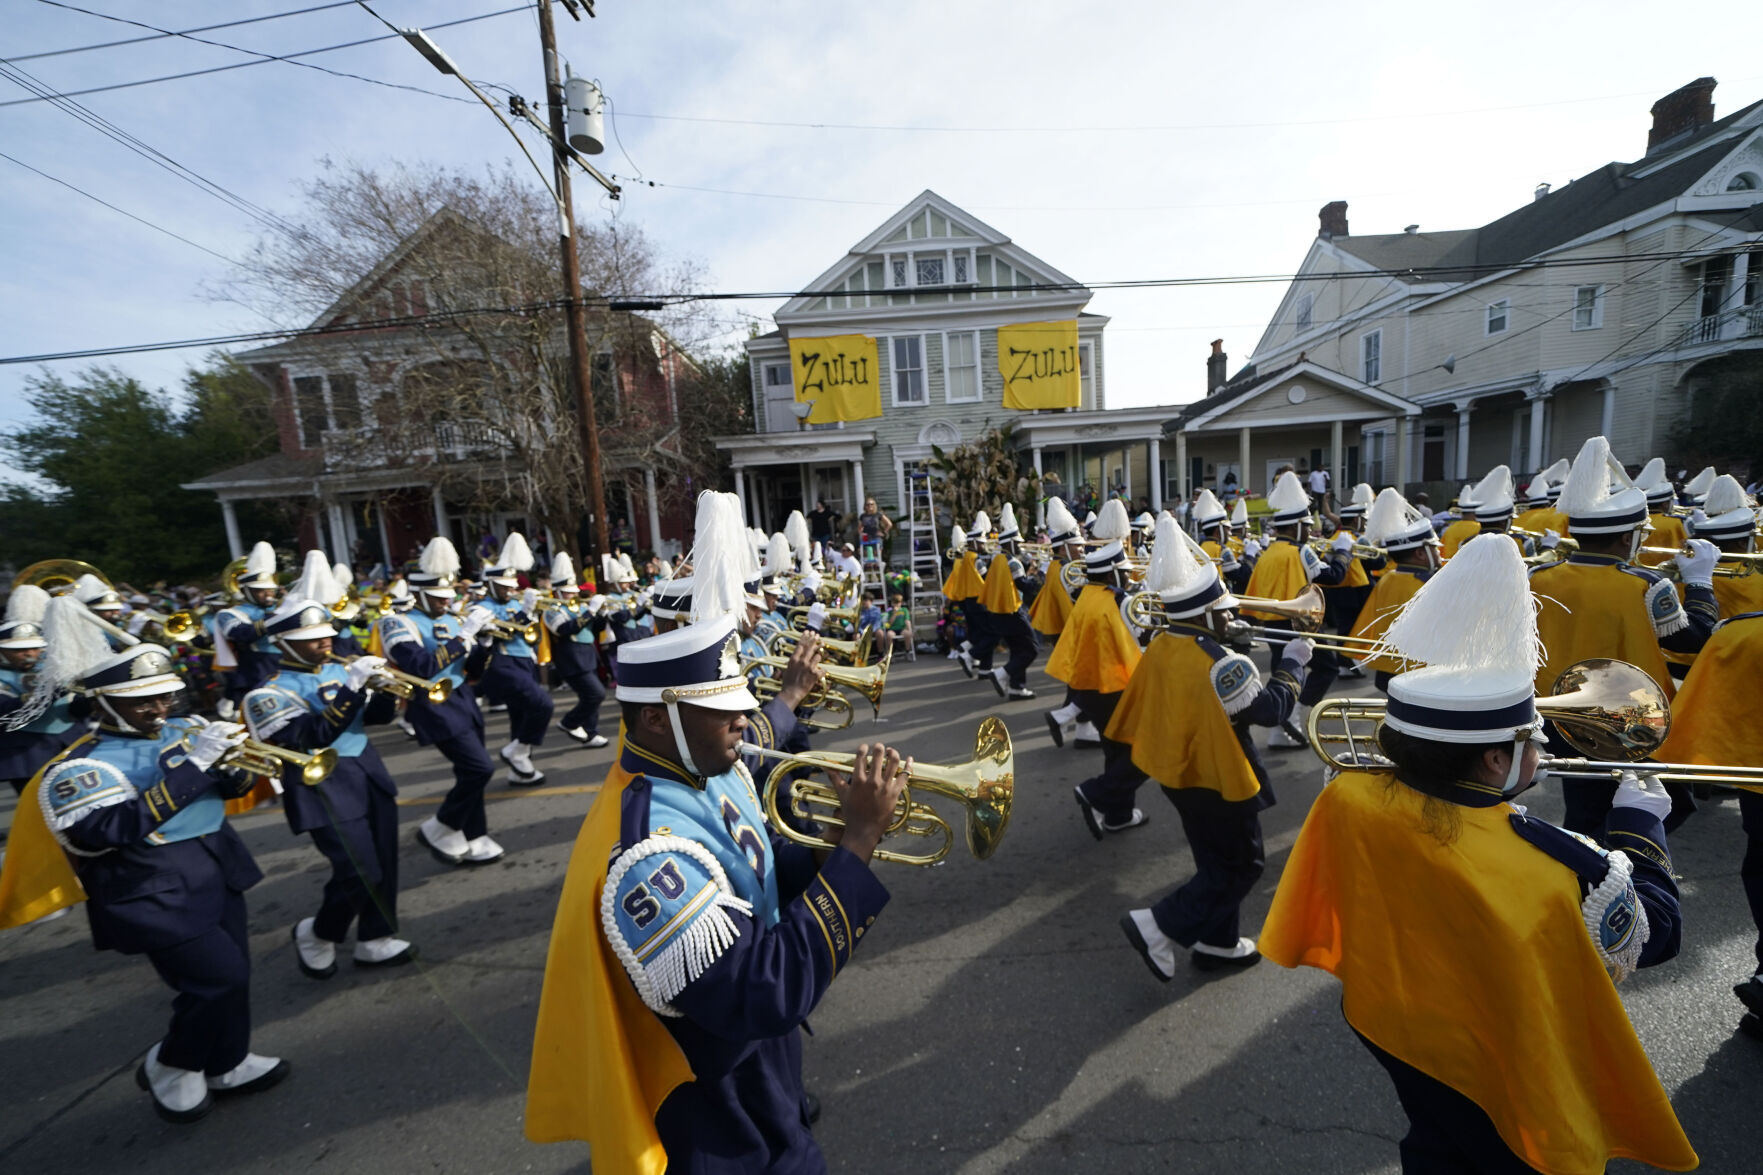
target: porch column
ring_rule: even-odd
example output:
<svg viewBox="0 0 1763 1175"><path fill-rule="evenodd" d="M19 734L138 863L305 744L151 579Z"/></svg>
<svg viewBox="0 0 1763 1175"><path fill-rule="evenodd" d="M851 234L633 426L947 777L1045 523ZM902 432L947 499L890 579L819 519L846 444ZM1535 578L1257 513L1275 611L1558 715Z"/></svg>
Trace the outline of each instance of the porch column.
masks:
<svg viewBox="0 0 1763 1175"><path fill-rule="evenodd" d="M436 484L431 491L431 503L436 536L448 536L448 524L446 503L444 494L440 486Z"/></svg>
<svg viewBox="0 0 1763 1175"><path fill-rule="evenodd" d="M339 562L348 563L351 557L348 547L347 524L343 507L339 502L333 502L327 508L327 516L330 535L330 551L333 564Z"/></svg>
<svg viewBox="0 0 1763 1175"><path fill-rule="evenodd" d="M1457 447L1455 467L1455 480L1462 484L1470 478L1469 455L1470 433L1470 419L1473 408L1473 401L1463 401L1456 404L1457 422Z"/></svg>
<svg viewBox="0 0 1763 1175"><path fill-rule="evenodd" d="M231 558L236 559L243 557L246 553L241 537L234 502L223 498L219 501L223 514L223 520Z"/></svg>
<svg viewBox="0 0 1763 1175"><path fill-rule="evenodd" d="M1180 505L1186 505L1192 498L1193 488L1189 483L1189 463L1185 430L1176 432L1176 460L1178 467L1178 479L1177 483L1180 494Z"/></svg>
<svg viewBox="0 0 1763 1175"><path fill-rule="evenodd" d="M649 526L650 544L651 550L659 553L661 545L661 535L659 517L659 510L656 480L653 468L645 466L643 470L643 478Z"/></svg>
<svg viewBox="0 0 1763 1175"><path fill-rule="evenodd" d="M1533 475L1542 469L1545 463L1544 430L1546 419L1546 406L1549 399L1549 394L1538 389L1530 395L1530 425L1529 448L1527 463L1530 471Z"/></svg>
<svg viewBox="0 0 1763 1175"><path fill-rule="evenodd" d="M1726 296L1720 308L1725 314L1719 329L1719 337L1725 339L1742 337L1749 327L1745 310L1744 298L1751 258L1750 251L1734 255Z"/></svg>
<svg viewBox="0 0 1763 1175"><path fill-rule="evenodd" d="M740 465L733 466L734 491L742 506L743 511L750 524L764 526L765 522L759 519L758 513L748 499L744 474L744 470Z"/></svg>
<svg viewBox="0 0 1763 1175"><path fill-rule="evenodd" d="M1238 488L1239 494L1246 494L1251 484L1250 477L1251 428L1244 426L1239 431L1239 463L1240 467ZM1259 479L1253 484L1260 484Z"/></svg>
<svg viewBox="0 0 1763 1175"><path fill-rule="evenodd" d="M1394 483L1400 492L1406 496L1409 476L1409 418L1406 414L1396 417L1395 428L1395 475Z"/></svg>
<svg viewBox="0 0 1763 1175"><path fill-rule="evenodd" d="M1337 504L1351 501L1351 487L1345 484L1345 470L1342 421L1337 418L1331 422L1330 439L1330 455L1331 480Z"/></svg>
<svg viewBox="0 0 1763 1175"><path fill-rule="evenodd" d="M389 534L388 518L384 496L376 497L376 513L381 547L382 565L389 580L393 562Z"/></svg>
<svg viewBox="0 0 1763 1175"><path fill-rule="evenodd" d="M861 513L866 497L862 460L859 458L852 461L853 492L853 514Z"/></svg>
<svg viewBox="0 0 1763 1175"><path fill-rule="evenodd" d="M799 462L799 477L801 486L802 502L801 508L805 518L814 507L813 491L808 462Z"/></svg>
<svg viewBox="0 0 1763 1175"><path fill-rule="evenodd" d="M1160 437L1153 437L1148 440L1148 472L1151 483L1150 503L1153 515L1161 511L1163 507L1164 480L1161 469Z"/></svg>
<svg viewBox="0 0 1763 1175"><path fill-rule="evenodd" d="M1036 445L1031 447L1031 455L1034 469L1039 479L1044 477L1043 458L1043 446ZM1035 524L1037 528L1044 527L1045 523L1045 502L1046 492L1043 485L1037 499Z"/></svg>
<svg viewBox="0 0 1763 1175"><path fill-rule="evenodd" d="M1130 463L1130 450L1124 445L1121 450L1122 462L1122 488L1130 513L1133 497L1131 493L1132 485Z"/></svg>
<svg viewBox="0 0 1763 1175"><path fill-rule="evenodd" d="M1602 394L1601 422L1600 433L1608 439L1614 428L1615 404L1616 389L1612 383L1606 381Z"/></svg>

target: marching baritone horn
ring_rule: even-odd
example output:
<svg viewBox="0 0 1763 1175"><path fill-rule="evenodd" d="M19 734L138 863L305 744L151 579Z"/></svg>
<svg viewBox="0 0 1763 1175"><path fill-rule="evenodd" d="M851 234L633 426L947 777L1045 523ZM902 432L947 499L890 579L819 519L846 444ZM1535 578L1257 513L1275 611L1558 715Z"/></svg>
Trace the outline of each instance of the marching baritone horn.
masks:
<svg viewBox="0 0 1763 1175"><path fill-rule="evenodd" d="M855 641L847 641L821 636L818 640L818 648L830 657L843 658L853 667L865 666L873 650L874 640L874 630L866 627ZM803 635L803 630L792 629L787 631L774 632L762 640L767 656L787 659L793 655Z"/></svg>
<svg viewBox="0 0 1763 1175"><path fill-rule="evenodd" d="M878 719L892 653L892 648L875 666L821 666L822 682L802 701L802 706L817 708L824 706L846 714L845 720L834 726L816 727L820 729L841 729L850 725L850 705L838 706L844 699L829 687L836 687L852 691L868 700ZM785 668L789 663L787 659L767 656L743 659L740 672L746 674L756 667ZM781 678L761 676L754 688L762 702L775 696L781 688Z"/></svg>
<svg viewBox="0 0 1763 1175"><path fill-rule="evenodd" d="M451 681L445 678L432 680L402 671L388 663L378 670L375 676L383 681L373 687L406 701L419 693L431 703L438 705L447 701L450 696L452 685ZM326 660L346 667L358 658L340 657L333 653Z"/></svg>
<svg viewBox="0 0 1763 1175"><path fill-rule="evenodd" d="M72 589L82 575L90 574L109 587L115 587L97 567L83 561L71 559L50 559L33 563L17 573L12 584L14 588L27 585L39 587L52 596L63 594Z"/></svg>
<svg viewBox="0 0 1763 1175"><path fill-rule="evenodd" d="M953 828L932 806L914 799L915 792L943 796L957 801L966 809L965 836L970 853L980 861L994 854L1007 828L1013 801L1014 780L1012 743L1003 719L988 715L977 729L973 757L962 763L943 766L913 764L884 839L897 835L921 838L941 837L941 843L926 853L910 853L876 847L874 859L914 865L935 865L947 858L954 841ZM777 763L764 786L764 806L773 828L792 841L813 848L834 848L831 841L797 831L783 819L778 806L785 791L790 792L789 809L797 818L843 828L836 788L798 778L792 788L784 785L792 769L849 774L856 758L850 753L807 752L796 754L766 749L745 748Z"/></svg>

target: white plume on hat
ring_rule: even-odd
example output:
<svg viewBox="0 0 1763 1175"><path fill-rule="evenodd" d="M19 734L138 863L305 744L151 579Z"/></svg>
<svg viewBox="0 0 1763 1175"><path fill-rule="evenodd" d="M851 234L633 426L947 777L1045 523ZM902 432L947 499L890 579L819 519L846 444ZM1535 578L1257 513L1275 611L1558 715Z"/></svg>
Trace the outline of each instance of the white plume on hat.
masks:
<svg viewBox="0 0 1763 1175"><path fill-rule="evenodd" d="M460 556L451 541L443 536L435 536L425 547L419 559L419 568L424 575L437 576L447 579L457 577L461 566Z"/></svg>
<svg viewBox="0 0 1763 1175"><path fill-rule="evenodd" d="M1104 503L1096 520L1090 527L1092 537L1104 540L1125 540L1131 533L1131 523L1124 503L1118 499L1111 499Z"/></svg>
<svg viewBox="0 0 1763 1175"><path fill-rule="evenodd" d="M1210 557L1201 552L1197 557L1187 535L1173 518L1157 523L1154 534L1154 545L1142 582L1145 591L1189 593L1199 588L1211 567Z"/></svg>
<svg viewBox="0 0 1763 1175"><path fill-rule="evenodd" d="M1652 499L1671 495L1674 490L1662 457L1654 457L1648 461L1641 471L1634 479L1634 484Z"/></svg>
<svg viewBox="0 0 1763 1175"><path fill-rule="evenodd" d="M1527 486L1525 490L1527 500L1538 501L1545 499L1553 487L1563 484L1570 470L1570 463L1566 457L1558 460L1537 474Z"/></svg>
<svg viewBox="0 0 1763 1175"><path fill-rule="evenodd" d="M1350 500L1350 505L1352 509L1363 511L1368 509L1374 504L1376 497L1376 492L1369 483L1361 482L1354 486Z"/></svg>
<svg viewBox="0 0 1763 1175"><path fill-rule="evenodd" d="M617 581L621 569L616 556L610 553L602 553L600 557L601 567L601 579L603 586L609 587Z"/></svg>
<svg viewBox="0 0 1763 1175"><path fill-rule="evenodd" d="M1045 509L1048 534L1055 536L1072 534L1081 529L1064 500L1055 496L1047 500Z"/></svg>
<svg viewBox="0 0 1763 1175"><path fill-rule="evenodd" d="M1227 512L1219 500L1210 489L1202 489L1192 506L1192 513L1196 523L1202 526L1211 526L1227 519Z"/></svg>
<svg viewBox="0 0 1763 1175"><path fill-rule="evenodd" d="M1586 441L1573 461L1562 491L1558 508L1569 517L1590 517L1600 512L1617 492L1633 489L1633 483L1611 453L1607 438L1594 435Z"/></svg>
<svg viewBox="0 0 1763 1175"><path fill-rule="evenodd" d="M1280 475L1267 499L1268 506L1276 514L1304 513L1309 511L1312 500L1295 472L1288 470Z"/></svg>
<svg viewBox="0 0 1763 1175"><path fill-rule="evenodd" d="M410 590L407 580L401 577L393 580L387 589L387 595L394 600L405 600L410 598Z"/></svg>
<svg viewBox="0 0 1763 1175"><path fill-rule="evenodd" d="M963 549L967 542L967 534L958 523L951 526L949 547L951 551Z"/></svg>
<svg viewBox="0 0 1763 1175"><path fill-rule="evenodd" d="M1753 506L1741 485L1731 475L1720 475L1714 479L1707 493L1703 508L1711 520L1721 514L1740 509L1749 509Z"/></svg>
<svg viewBox="0 0 1763 1175"><path fill-rule="evenodd" d="M733 494L705 490L698 498L691 557L694 585L689 622L698 623L744 613L746 606L745 584L758 577L757 563L746 535L739 497Z"/></svg>
<svg viewBox="0 0 1763 1175"><path fill-rule="evenodd" d="M523 535L518 530L509 533L497 557L490 567L495 569L522 572L530 571L535 564L535 558Z"/></svg>
<svg viewBox="0 0 1763 1175"><path fill-rule="evenodd" d="M1430 666L1465 670L1493 670L1533 679L1544 657L1535 619L1541 601L1530 592L1529 571L1516 544L1505 536L1491 533L1473 537L1411 598L1386 631L1376 651Z"/></svg>
<svg viewBox="0 0 1763 1175"><path fill-rule="evenodd" d="M1703 498L1710 492L1716 478L1716 473L1712 465L1703 469L1693 478L1685 484L1684 489L1687 494L1699 502Z"/></svg>
<svg viewBox="0 0 1763 1175"><path fill-rule="evenodd" d="M1001 535L1012 532L1019 532L1016 514L1012 503L1006 502L1001 509L998 527L998 531Z"/></svg>
<svg viewBox="0 0 1763 1175"><path fill-rule="evenodd" d="M258 541L253 546L246 559L244 570L245 576L273 575L277 567L276 555L272 546L267 541Z"/></svg>
<svg viewBox="0 0 1763 1175"><path fill-rule="evenodd" d="M1097 522L1097 514L1094 510L1088 512L1086 517L1083 522L1083 527L1088 528Z"/></svg>
<svg viewBox="0 0 1763 1175"><path fill-rule="evenodd" d="M89 610L70 595L61 595L49 600L42 619L43 633L47 646L36 666L30 689L19 708L4 722L7 728L17 730L41 716L54 699L113 653L104 631L95 623Z"/></svg>
<svg viewBox="0 0 1763 1175"><path fill-rule="evenodd" d="M332 565L331 571L333 581L344 594L356 584L356 578L351 567L341 562L337 562Z"/></svg>
<svg viewBox="0 0 1763 1175"><path fill-rule="evenodd" d="M969 533L982 538L989 534L993 529L989 514L982 509L974 514L970 528Z"/></svg>
<svg viewBox="0 0 1763 1175"><path fill-rule="evenodd" d="M1248 519L1246 500L1239 498L1232 507L1230 521L1233 528L1240 527L1246 527Z"/></svg>
<svg viewBox="0 0 1763 1175"><path fill-rule="evenodd" d="M767 547L765 560L762 570L767 577L774 577L788 573L791 567L791 550L787 539L783 533L776 533L771 538Z"/></svg>
<svg viewBox="0 0 1763 1175"><path fill-rule="evenodd" d="M800 510L792 510L786 521L783 532L791 551L796 557L799 571L808 571L810 552L810 532L804 516Z"/></svg>
<svg viewBox="0 0 1763 1175"><path fill-rule="evenodd" d="M1403 537L1418 524L1426 526L1430 534L1431 521L1410 503L1392 486L1380 492L1368 514L1364 526L1364 538L1367 543L1378 546L1387 546L1391 541Z"/></svg>
<svg viewBox="0 0 1763 1175"><path fill-rule="evenodd" d="M576 580L575 571L573 561L567 552L559 552L553 559L551 566L550 575L553 585L568 584L574 585Z"/></svg>
<svg viewBox="0 0 1763 1175"><path fill-rule="evenodd" d="M1160 522L1166 518L1173 521L1176 517L1166 508L1159 511L1156 517L1155 521Z"/></svg>
<svg viewBox="0 0 1763 1175"><path fill-rule="evenodd" d="M617 556L617 581L622 582L635 581L637 577L630 555L621 552Z"/></svg>
<svg viewBox="0 0 1763 1175"><path fill-rule="evenodd" d="M290 602L317 603L328 608L344 596L343 590L337 585L331 572L329 560L322 550L313 549L306 552L300 577L287 590L282 608L278 610L278 614L282 613Z"/></svg>
<svg viewBox="0 0 1763 1175"><path fill-rule="evenodd" d="M31 584L23 584L14 588L6 606L5 617L6 622L26 622L40 625L43 621L46 609L51 598L45 589Z"/></svg>
<svg viewBox="0 0 1763 1175"><path fill-rule="evenodd" d="M74 585L73 598L82 603L89 603L112 593L113 589L97 576L90 573L84 573L79 576Z"/></svg>
<svg viewBox="0 0 1763 1175"><path fill-rule="evenodd" d="M1494 467L1473 488L1466 491L1467 499L1479 510L1490 512L1513 505L1513 480L1508 466L1502 464Z"/></svg>

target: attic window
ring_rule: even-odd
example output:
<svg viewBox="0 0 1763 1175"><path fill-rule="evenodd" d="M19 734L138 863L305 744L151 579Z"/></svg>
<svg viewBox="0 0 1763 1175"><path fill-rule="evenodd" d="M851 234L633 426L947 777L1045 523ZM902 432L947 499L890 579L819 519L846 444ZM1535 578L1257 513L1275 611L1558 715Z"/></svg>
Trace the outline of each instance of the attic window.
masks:
<svg viewBox="0 0 1763 1175"><path fill-rule="evenodd" d="M1731 179L1726 188L1727 192L1756 191L1763 187L1763 182L1756 173L1748 172L1740 172Z"/></svg>
<svg viewBox="0 0 1763 1175"><path fill-rule="evenodd" d="M919 256L915 258L916 274L916 286L936 286L945 284L944 256Z"/></svg>

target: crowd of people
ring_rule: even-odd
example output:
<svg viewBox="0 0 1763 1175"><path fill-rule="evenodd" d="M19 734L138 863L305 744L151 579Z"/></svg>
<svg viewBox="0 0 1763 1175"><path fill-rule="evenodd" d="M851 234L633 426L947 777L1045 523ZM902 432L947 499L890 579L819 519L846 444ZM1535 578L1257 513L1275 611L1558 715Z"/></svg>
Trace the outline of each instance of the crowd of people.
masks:
<svg viewBox="0 0 1763 1175"><path fill-rule="evenodd" d="M274 802L329 867L315 907L288 927L293 967L315 982L334 977L345 949L356 967L396 967L417 957L398 924L398 790L367 729L391 723L450 763L452 787L413 835L444 866L468 870L503 858L483 797L498 769L513 788L546 782L534 757L553 727L580 744L618 747L572 852L550 944L527 1099L529 1138L589 1141L596 1170L824 1170L801 1073L801 1028L889 901L877 862L913 763L877 742L835 760L803 759L837 688L883 683L889 660L917 649L907 590L875 594L800 512L777 535L749 529L734 495L701 495L689 555L644 586L628 555L608 555L590 580L563 553L543 562L518 533L483 548L475 580L447 538L432 539L408 573L366 586L313 550L290 578L260 543L216 595L134 593L82 564L26 571L0 626L0 767L21 795L0 880L0 928L47 917L84 899L95 947L145 957L176 995L168 1028L136 1073L156 1112L180 1124L206 1116L218 1098L275 1086L291 1065L252 1051L246 892L262 876L228 814ZM1632 478L1601 436L1518 491L1508 469L1496 467L1436 518L1392 489L1316 494L1290 471L1273 486L1257 528L1209 491L1158 517L1110 499L1081 521L1061 498L1047 498L1043 531L1025 536L1012 503L951 529L939 639L965 676L1026 702L1036 659L1066 693L1044 716L1054 746L1099 751L1099 767L1073 789L1079 825L1099 842L1141 829L1151 780L1175 809L1193 864L1163 898L1119 917L1126 944L1165 983L1181 965L1225 975L1267 958L1336 974L1348 1023L1389 1075L1411 1125L1400 1150L1407 1171L1592 1171L1619 1154L1682 1170L1696 1160L1615 993L1623 976L1674 958L1683 938L1668 837L1696 809L1693 789L1660 782L1647 761L1763 766L1751 723L1729 717L1763 634L1755 504L1733 478L1706 474L1676 485L1656 460ZM1260 932L1243 925L1242 905L1266 867L1259 814L1276 801L1264 753L1323 746L1313 729L1337 680L1367 673L1383 700L1376 734L1344 759L1308 815ZM1654 690L1673 717L1663 748L1640 742L1631 764L1561 775L1566 827L1540 822L1515 801L1574 749L1558 694L1607 661L1625 663L1631 702ZM1758 925L1758 972L1737 984L1744 1032L1763 1037L1763 804L1743 790L1745 891ZM786 798L808 762L830 763L840 822L829 829ZM510 739L491 754L483 713L506 708ZM757 782L781 754L780 804ZM565 686L575 703L559 718L552 691Z"/></svg>

